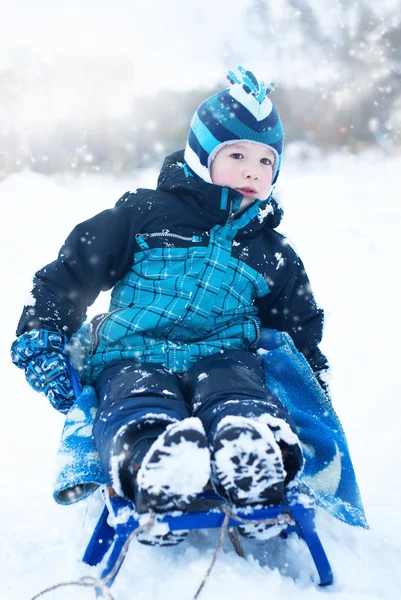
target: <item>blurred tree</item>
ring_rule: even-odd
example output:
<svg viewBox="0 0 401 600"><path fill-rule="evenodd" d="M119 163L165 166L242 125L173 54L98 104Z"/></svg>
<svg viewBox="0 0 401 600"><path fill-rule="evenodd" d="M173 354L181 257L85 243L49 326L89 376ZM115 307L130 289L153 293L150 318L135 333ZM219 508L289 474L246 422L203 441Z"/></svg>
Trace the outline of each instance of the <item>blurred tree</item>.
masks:
<svg viewBox="0 0 401 600"><path fill-rule="evenodd" d="M22 47L12 53L8 65L0 68L0 178L14 171L29 169L45 173L68 172L112 172L116 174L162 163L163 156L185 146L191 116L200 102L220 89L224 80L214 89L148 91L146 82L135 79L135 63L130 57L110 56L42 56ZM245 5L244 23L249 30L251 55L263 62L262 72L275 73L280 84L273 97L285 124L286 143L300 139L328 150L345 146L355 151L377 143L387 152L401 146L401 14L396 5L386 4L386 11L366 0L350 3L345 0L322 4L319 0L286 0L276 3L265 0L249 0ZM222 62L228 67L242 62L239 50L232 38L222 39Z"/></svg>
<svg viewBox="0 0 401 600"><path fill-rule="evenodd" d="M141 167L149 166L172 152L185 147L188 134L190 120L198 105L207 97L217 92L219 88L206 90L201 89L182 91L163 90L151 97L145 97L135 98L133 104L133 114L137 116L136 128L134 141L136 166Z"/></svg>
<svg viewBox="0 0 401 600"><path fill-rule="evenodd" d="M324 6L313 0L284 0L280 11L266 0L254 0L248 10L250 28L253 35L264 41L268 53L274 52L276 59L287 65L296 64L300 52L304 64L298 81L301 87L308 89L312 104L311 116L320 119L313 126L313 137L319 140L318 127L337 144L357 145L367 143L373 138L385 149L401 141L400 130L401 123L395 119L401 96L401 14L396 2L385 10L364 0L354 3L342 0Z"/></svg>

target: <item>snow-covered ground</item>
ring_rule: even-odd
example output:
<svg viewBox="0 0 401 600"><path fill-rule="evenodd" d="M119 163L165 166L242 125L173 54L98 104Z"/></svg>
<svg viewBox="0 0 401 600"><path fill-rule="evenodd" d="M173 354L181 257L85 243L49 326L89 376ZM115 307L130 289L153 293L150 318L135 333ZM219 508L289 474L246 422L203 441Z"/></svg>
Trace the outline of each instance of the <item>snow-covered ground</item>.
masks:
<svg viewBox="0 0 401 600"><path fill-rule="evenodd" d="M272 540L263 545L246 541L247 560L237 557L227 540L202 596L202 600L266 600L313 600L327 593L334 600L398 600L401 595L401 521L400 517L401 473L398 461L401 456L399 350L401 333L400 304L400 263L401 205L398 198L401 180L401 159L368 154L353 157L338 155L308 163L287 164L281 177L281 197L287 212L281 229L290 237L304 261L319 303L326 309L326 328L323 349L331 360L334 377L332 383L333 402L346 430L371 530L355 530L320 512L317 525L336 578L333 588L316 589L316 574L305 546L299 539ZM52 410L45 399L29 389L22 374L10 364L9 348L34 270L53 259L61 243L75 224L111 205L128 189L154 182L154 173L124 181L102 176L54 179L30 173L12 175L0 183L3 216L0 222L2 344L1 348L2 398L0 432L2 473L0 525L1 538L0 569L0 600L28 600L46 586L98 572L79 562L101 507L99 496L70 507L57 506L52 499L52 480L63 417ZM112 591L118 600L191 600L207 568L217 541L217 532L194 533L177 548L149 548L134 542ZM81 588L63 588L44 596L53 600L92 598L94 591ZM100 312L108 303L104 293L90 312Z"/></svg>

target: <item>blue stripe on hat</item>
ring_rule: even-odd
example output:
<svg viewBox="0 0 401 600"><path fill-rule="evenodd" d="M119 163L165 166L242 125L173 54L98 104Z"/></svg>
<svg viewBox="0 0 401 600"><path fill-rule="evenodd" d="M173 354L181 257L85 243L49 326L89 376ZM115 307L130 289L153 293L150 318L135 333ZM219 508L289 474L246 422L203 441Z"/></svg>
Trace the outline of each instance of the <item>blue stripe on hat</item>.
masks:
<svg viewBox="0 0 401 600"><path fill-rule="evenodd" d="M207 110L203 110L201 114L199 114L199 118L205 127L210 131L211 131L213 136L217 141L216 145L227 141L235 138L230 130L223 125L214 115Z"/></svg>
<svg viewBox="0 0 401 600"><path fill-rule="evenodd" d="M261 131L269 127L274 127L280 122L278 113L273 105L271 112L262 120L258 121L255 114L247 106L242 104L232 96L228 94L221 93L216 97L211 98L204 103L212 113L215 111L223 116L223 118L235 119L235 118L254 130ZM233 113L236 117L232 117Z"/></svg>
<svg viewBox="0 0 401 600"><path fill-rule="evenodd" d="M267 144L271 147L276 150L280 157L281 157L284 143L284 138L283 136L277 141L271 141Z"/></svg>
<svg viewBox="0 0 401 600"><path fill-rule="evenodd" d="M204 150L201 145L198 139L195 135L191 128L189 132L188 143L191 148L198 157L201 164L207 168L208 166L208 161L209 153Z"/></svg>
<svg viewBox="0 0 401 600"><path fill-rule="evenodd" d="M218 140L215 146L228 140L237 139L246 139L251 140L272 146L280 153L283 145L283 134L281 124L279 121L274 128L261 132L258 132L248 127L243 123L237 119L232 117L224 120L224 125L211 113L207 111L201 111L200 118L204 125L211 133L214 138Z"/></svg>
<svg viewBox="0 0 401 600"><path fill-rule="evenodd" d="M208 126L205 125L199 117L198 113L195 113L191 125L191 129L205 151L206 151L210 154L216 146L220 144L221 142L213 136Z"/></svg>
<svg viewBox="0 0 401 600"><path fill-rule="evenodd" d="M256 141L262 141L266 143L265 138L273 142L277 142L282 138L283 134L281 122L276 119L274 121L266 119L262 122L266 123L263 129L259 128L259 122L256 127L249 126L249 119L247 119L248 124L238 118L229 116L231 112L226 109L221 110L225 110L227 118L224 121L224 126L231 132L243 138L253 139Z"/></svg>
<svg viewBox="0 0 401 600"><path fill-rule="evenodd" d="M275 173L272 181L272 185L276 183L281 167L282 161L282 155L280 152L278 159L277 167L275 167Z"/></svg>
<svg viewBox="0 0 401 600"><path fill-rule="evenodd" d="M219 107L224 107L230 112L235 114L240 120L252 127L255 125L265 127L270 123L274 126L279 120L279 116L277 110L272 103L270 113L262 120L257 120L259 110L255 114L247 104L243 104L228 92L227 94L223 91L205 101L206 103L212 101L218 103ZM255 100L252 96L249 97Z"/></svg>

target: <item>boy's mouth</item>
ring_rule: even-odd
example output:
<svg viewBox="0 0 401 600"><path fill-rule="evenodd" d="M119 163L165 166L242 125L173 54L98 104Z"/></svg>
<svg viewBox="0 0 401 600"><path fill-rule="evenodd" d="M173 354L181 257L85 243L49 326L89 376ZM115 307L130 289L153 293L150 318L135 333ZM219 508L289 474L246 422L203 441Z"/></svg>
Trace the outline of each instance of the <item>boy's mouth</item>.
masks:
<svg viewBox="0 0 401 600"><path fill-rule="evenodd" d="M250 197L254 196L257 192L258 191L254 188L250 186L245 186L247 187L237 188L235 189L244 196L246 197Z"/></svg>

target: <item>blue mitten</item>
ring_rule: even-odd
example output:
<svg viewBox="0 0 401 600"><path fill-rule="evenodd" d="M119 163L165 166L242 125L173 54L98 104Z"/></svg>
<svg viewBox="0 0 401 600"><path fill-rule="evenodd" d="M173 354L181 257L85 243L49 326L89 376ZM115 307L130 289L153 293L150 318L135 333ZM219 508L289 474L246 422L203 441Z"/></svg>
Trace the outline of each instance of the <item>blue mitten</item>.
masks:
<svg viewBox="0 0 401 600"><path fill-rule="evenodd" d="M54 408L63 413L67 413L73 404L75 399L67 363L65 345L68 341L67 337L60 333L42 329L38 330L34 329L21 335L12 345L11 352L12 361L16 366L25 370L25 375L28 382L34 390L45 394Z"/></svg>

